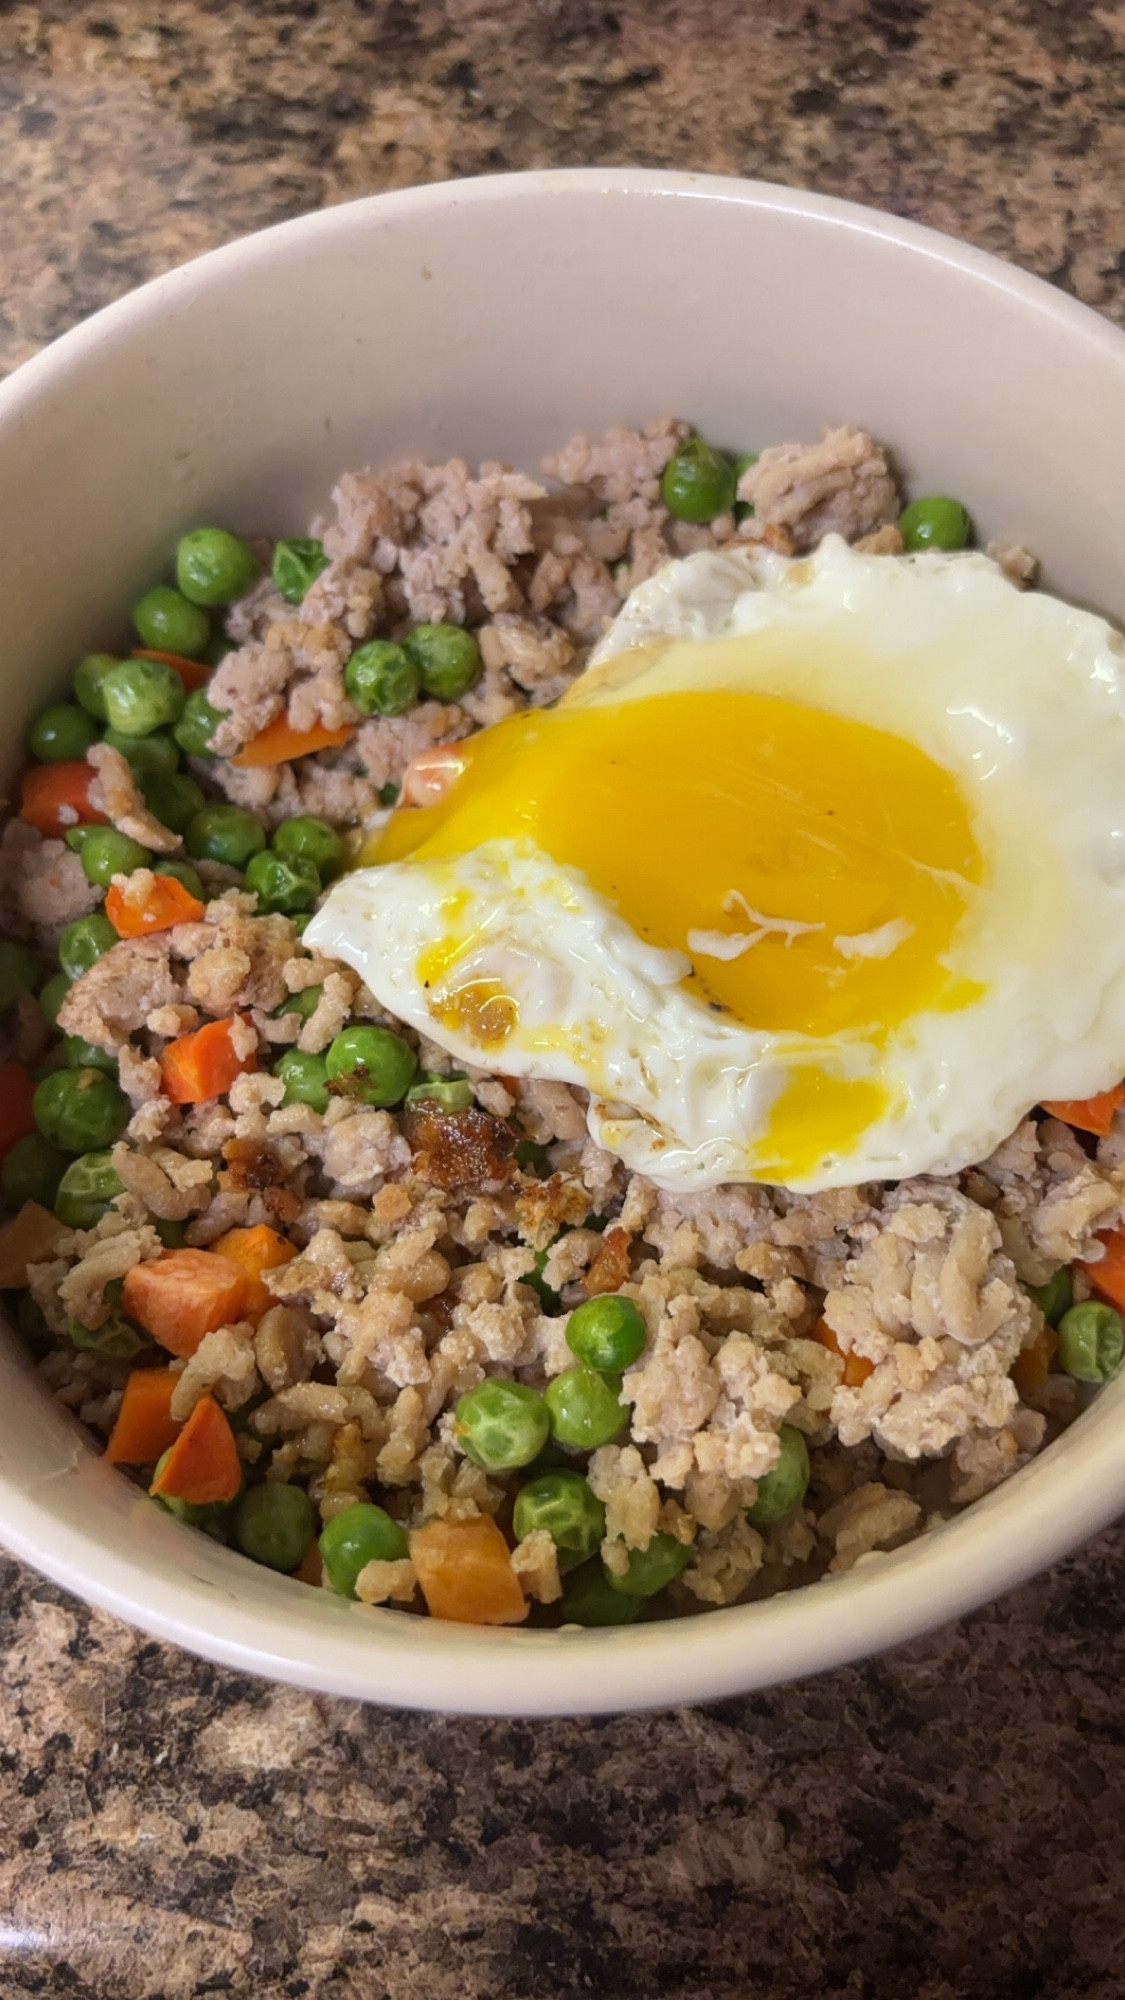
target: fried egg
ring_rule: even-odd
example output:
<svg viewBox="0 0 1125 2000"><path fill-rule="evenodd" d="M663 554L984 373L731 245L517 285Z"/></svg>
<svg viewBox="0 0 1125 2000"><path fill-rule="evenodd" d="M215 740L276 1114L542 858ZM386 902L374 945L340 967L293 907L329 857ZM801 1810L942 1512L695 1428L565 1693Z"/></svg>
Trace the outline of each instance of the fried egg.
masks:
<svg viewBox="0 0 1125 2000"><path fill-rule="evenodd" d="M801 1191L957 1169L986 1156L1038 1099L1081 1097L1112 1085L1125 1069L1125 640L1102 619L1043 593L1022 593L983 555L866 556L830 536L809 559L789 560L762 549L701 553L671 564L632 594L587 668L554 710L519 713L456 746L454 782L435 804L396 811L310 923L305 942L352 965L383 1004L467 1065L585 1086L594 1139L670 1190L761 1180Z"/></svg>

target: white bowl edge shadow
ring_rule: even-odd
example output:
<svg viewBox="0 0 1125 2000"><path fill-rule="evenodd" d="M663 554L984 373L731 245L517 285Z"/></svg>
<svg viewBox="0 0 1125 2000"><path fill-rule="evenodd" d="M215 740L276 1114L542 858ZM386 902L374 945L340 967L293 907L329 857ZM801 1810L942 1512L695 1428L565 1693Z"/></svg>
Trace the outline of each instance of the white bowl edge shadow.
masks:
<svg viewBox="0 0 1125 2000"><path fill-rule="evenodd" d="M534 469L526 436L543 449L603 420L660 414L634 405L679 371L679 410L713 432L736 406L783 414L758 443L793 421L870 421L912 473L933 470L932 488L960 490L988 531L1030 542L1062 591L1121 616L1125 603L1105 517L1125 507L1125 475L1111 468L1105 434L1125 411L1125 337L1084 307L982 252L851 204L766 185L638 170L581 169L445 184L376 197L276 226L171 272L88 320L0 385L0 540L25 583L0 652L0 690L13 734L93 633L147 580L171 536L210 505L252 530L238 509L275 508L259 525L301 533L305 516L238 458L238 422L269 438L276 469L283 431L305 507L326 496L326 478L373 455L385 434L395 458L411 425L418 450L489 452L472 429L501 434L496 452ZM226 1665L326 1692L418 1708L508 1715L604 1712L718 1698L838 1665L912 1637L984 1602L1070 1550L1125 1508L1125 1379L1113 1384L1045 1455L956 1519L844 1576L760 1603L614 1631L481 1631L350 1605L265 1571L166 1518L92 1452L17 1355L0 1354L0 1536L14 1552L66 1588L159 1637ZM545 303L559 304L550 395L513 342L502 367L472 346L453 307L483 263L501 290L486 332L498 350L510 331L500 312L523 311L543 353ZM599 352L564 278L592 264L635 356L620 389L568 386L570 370ZM356 313L357 302L379 297L371 262L392 276L385 293L414 317L392 358L415 375L413 390L373 417L362 394L383 333ZM710 308L715 251L743 243L755 267L738 273L740 318L695 361L683 352L697 309ZM279 328L315 324L323 349L319 396L291 412L293 364L254 347L273 314ZM846 287L821 407L809 372L805 293L831 281ZM233 384L209 392L190 340L216 316L245 335L226 350ZM906 381L856 344L890 323L899 338L937 342ZM642 357L636 343L661 295L652 261L664 253L678 280L663 351ZM1067 390L1085 450L1085 484L1061 451L1068 434L1057 414L1026 435L1051 383ZM49 590L43 525L69 509L76 582ZM109 474L73 468L80 493L64 496L57 473L100 426ZM341 310L301 297L298 278L331 272ZM461 365L474 374L474 416L464 424L449 385ZM150 443L151 468L121 431L127 396ZM1081 358L1098 379L1084 398L1057 374ZM978 433L991 397L997 445L990 455ZM426 422L442 368L448 407ZM908 420L921 378L934 404ZM848 366L856 375L855 409L841 405ZM350 456L350 435L373 441ZM763 334L760 299L774 318Z"/></svg>

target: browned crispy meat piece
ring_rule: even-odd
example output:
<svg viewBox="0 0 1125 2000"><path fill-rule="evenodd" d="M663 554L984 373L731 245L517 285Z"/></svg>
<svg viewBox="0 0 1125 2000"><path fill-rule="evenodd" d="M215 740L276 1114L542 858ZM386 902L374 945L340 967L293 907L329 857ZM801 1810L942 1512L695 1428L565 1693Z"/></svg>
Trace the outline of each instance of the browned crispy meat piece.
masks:
<svg viewBox="0 0 1125 2000"><path fill-rule="evenodd" d="M407 1109L403 1129L413 1151L415 1169L436 1186L446 1190L480 1187L506 1181L512 1172L512 1157L517 1142L515 1132L506 1122L474 1105L455 1111L445 1111L432 1101L423 1101Z"/></svg>

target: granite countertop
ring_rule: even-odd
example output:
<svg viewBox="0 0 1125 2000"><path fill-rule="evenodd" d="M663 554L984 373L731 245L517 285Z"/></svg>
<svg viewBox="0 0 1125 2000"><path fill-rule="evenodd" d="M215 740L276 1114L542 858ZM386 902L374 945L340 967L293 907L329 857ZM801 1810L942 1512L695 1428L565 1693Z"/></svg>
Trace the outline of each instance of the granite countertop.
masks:
<svg viewBox="0 0 1125 2000"><path fill-rule="evenodd" d="M399 1716L251 1682L145 1640L0 1557L0 1992L109 2000L188 2000L207 1993L340 2000L559 2000L560 1996L894 2000L1119 2000L1125 1975L1125 1762L1117 1636L1125 1611L1125 1540L1118 1530L1001 1604L881 1660L788 1689L672 1716L528 1724ZM757 175L854 197L929 222L1014 259L1125 322L1125 13L1089 0L826 0L735 8L716 0L58 0L7 6L0 17L0 366L12 367L79 318L150 275L246 230L362 192L453 175L561 163L625 161Z"/></svg>

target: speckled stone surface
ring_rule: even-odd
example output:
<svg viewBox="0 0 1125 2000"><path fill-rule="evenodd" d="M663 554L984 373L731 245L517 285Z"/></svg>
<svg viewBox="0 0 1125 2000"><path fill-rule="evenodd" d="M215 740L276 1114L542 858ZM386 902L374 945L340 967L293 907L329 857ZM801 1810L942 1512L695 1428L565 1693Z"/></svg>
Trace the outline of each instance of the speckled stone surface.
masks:
<svg viewBox="0 0 1125 2000"><path fill-rule="evenodd" d="M701 2000L907 2000L1118 2000L1125 1991L1125 1738L1121 1698L1125 1539L1119 1531L997 1606L877 1663L701 1712L536 1726L396 1716L263 1686L149 1643L0 1559L0 1992L101 2000L192 2000L207 1993L340 2000L556 2000L572 1995ZM756 175L840 193L925 220L1013 258L1125 322L1125 11L1085 0L889 0L731 6L728 0L280 0L79 1L0 9L0 366L8 366L136 282L234 235L320 204L424 179L545 164L631 160Z"/></svg>

